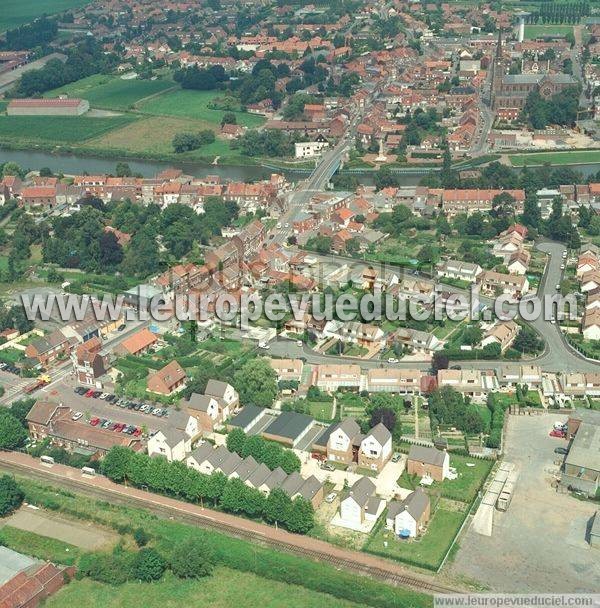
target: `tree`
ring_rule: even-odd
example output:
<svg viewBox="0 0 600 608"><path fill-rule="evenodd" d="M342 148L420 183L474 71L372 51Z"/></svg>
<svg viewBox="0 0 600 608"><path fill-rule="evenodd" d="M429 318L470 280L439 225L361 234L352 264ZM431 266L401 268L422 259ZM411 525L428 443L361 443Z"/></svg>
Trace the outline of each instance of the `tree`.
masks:
<svg viewBox="0 0 600 608"><path fill-rule="evenodd" d="M13 512L21 506L25 495L15 480L10 475L3 475L0 479L0 517L3 517Z"/></svg>
<svg viewBox="0 0 600 608"><path fill-rule="evenodd" d="M249 361L242 366L234 375L233 383L240 396L240 401L244 403L250 403L260 407L271 407L278 392L275 372L266 359L261 358L257 358Z"/></svg>
<svg viewBox="0 0 600 608"><path fill-rule="evenodd" d="M279 465L285 472L289 474L295 471L300 471L301 463L299 458L292 450L286 449L282 449Z"/></svg>
<svg viewBox="0 0 600 608"><path fill-rule="evenodd" d="M293 500L289 518L286 526L290 532L301 534L305 534L311 530L314 525L314 509L312 503L300 496L298 496Z"/></svg>
<svg viewBox="0 0 600 608"><path fill-rule="evenodd" d="M244 432L241 428L235 428L227 434L226 443L227 448L230 452L234 452L238 454L242 454L247 438L246 434Z"/></svg>
<svg viewBox="0 0 600 608"><path fill-rule="evenodd" d="M127 473L133 455L133 451L127 447L119 446L113 446L108 452L102 461L101 469L103 474L113 481L117 482L121 482L127 479Z"/></svg>
<svg viewBox="0 0 600 608"><path fill-rule="evenodd" d="M167 565L165 560L158 551L152 548L142 548L134 557L132 565L132 571L134 578L146 582L158 580L162 577Z"/></svg>
<svg viewBox="0 0 600 608"><path fill-rule="evenodd" d="M116 167L116 173L117 177L129 177L133 174L128 163L120 161L121 162L117 162Z"/></svg>
<svg viewBox="0 0 600 608"><path fill-rule="evenodd" d="M390 432L394 431L397 421L396 413L392 408L379 407L372 411L369 424L371 428L375 427L377 424L382 423Z"/></svg>
<svg viewBox="0 0 600 608"><path fill-rule="evenodd" d="M449 360L448 356L438 351L434 353L432 360L432 365L433 369L437 372L441 369L447 369L449 365Z"/></svg>
<svg viewBox="0 0 600 608"><path fill-rule="evenodd" d="M527 326L522 326L517 336L514 341L513 346L514 349L524 354L527 353L536 354L544 349L544 341L534 330Z"/></svg>
<svg viewBox="0 0 600 608"><path fill-rule="evenodd" d="M231 124L233 125L237 124L237 119L236 115L232 112L225 112L221 120L221 126L222 126L226 124Z"/></svg>
<svg viewBox="0 0 600 608"><path fill-rule="evenodd" d="M26 418L27 415L35 403L35 399L31 398L26 399L18 400L12 403L9 409L10 413L17 418L26 429L28 428L28 424Z"/></svg>
<svg viewBox="0 0 600 608"><path fill-rule="evenodd" d="M176 577L183 579L207 577L212 573L214 566L214 556L208 544L197 539L190 539L190 540L177 544L173 552L171 559L171 568Z"/></svg>
<svg viewBox="0 0 600 608"><path fill-rule="evenodd" d="M272 523L277 522L287 527L288 522L292 511L292 501L288 495L282 490L279 488L275 488L270 493L265 502L263 513L263 517L267 523Z"/></svg>
<svg viewBox="0 0 600 608"><path fill-rule="evenodd" d="M7 450L13 450L23 446L27 438L27 433L20 420L10 413L8 410L2 409L0 412L0 449Z"/></svg>
<svg viewBox="0 0 600 608"><path fill-rule="evenodd" d="M541 222L541 212L538 199L536 195L533 193L527 195L525 199L523 213L521 217L523 224L530 228L539 229Z"/></svg>

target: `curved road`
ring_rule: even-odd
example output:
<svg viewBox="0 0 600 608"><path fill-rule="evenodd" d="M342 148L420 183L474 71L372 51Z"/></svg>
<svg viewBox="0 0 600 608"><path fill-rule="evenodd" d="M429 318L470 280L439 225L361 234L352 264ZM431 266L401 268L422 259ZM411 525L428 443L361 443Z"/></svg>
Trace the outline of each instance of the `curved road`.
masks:
<svg viewBox="0 0 600 608"><path fill-rule="evenodd" d="M538 364L544 372L600 372L600 363L588 359L569 345L558 325L541 317L528 323L544 338L546 346L544 353L525 362ZM307 362L315 364L348 363L358 364L365 369L387 367L389 363L379 360L363 360L355 358L325 355L316 352L305 346L299 347L294 340L280 338L269 346L272 354L284 357L304 357ZM566 249L563 244L552 242L544 242L537 245L538 250L548 254L548 262L538 290L538 298L556 294L556 285L561 283L563 272L560 267L563 263L563 253ZM401 275L409 275L406 270L388 263L380 263L335 255L323 256L311 252L311 256L322 262L347 264L352 263L363 266L371 266ZM477 369L491 369L496 368L511 362L499 360L462 360L456 362ZM406 369L428 369L432 366L427 362L401 362L392 365ZM490 304L492 299L481 297L482 304ZM444 284L444 289L450 291L461 291ZM429 277L422 276L424 280L429 281Z"/></svg>

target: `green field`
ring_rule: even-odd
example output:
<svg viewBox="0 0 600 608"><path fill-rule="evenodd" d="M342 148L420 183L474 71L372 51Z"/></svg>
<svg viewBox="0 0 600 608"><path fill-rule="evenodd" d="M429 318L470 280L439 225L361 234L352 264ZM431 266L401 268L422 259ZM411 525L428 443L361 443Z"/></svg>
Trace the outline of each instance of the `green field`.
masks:
<svg viewBox="0 0 600 608"><path fill-rule="evenodd" d="M509 155L509 159L512 165L520 167L525 165L530 166L541 165L548 163L556 165L596 163L600 162L600 150L571 150L573 151L555 152L542 152L538 153Z"/></svg>
<svg viewBox="0 0 600 608"><path fill-rule="evenodd" d="M2 4L0 14L0 32L10 29L29 22L43 14L53 14L88 4L91 0L31 0L27 1L19 0L2 0Z"/></svg>
<svg viewBox="0 0 600 608"><path fill-rule="evenodd" d="M129 115L102 117L75 116L69 117L41 116L0 116L0 138L14 140L21 142L30 142L34 144L41 141L55 143L76 143L98 137L115 129L121 128L135 120L135 116Z"/></svg>
<svg viewBox="0 0 600 608"><path fill-rule="evenodd" d="M44 96L49 97L57 97L62 94L71 97L78 97L88 100L92 108L120 110L128 110L138 101L147 97L164 91L176 85L171 80L150 80L128 79L106 75L94 75L51 91Z"/></svg>
<svg viewBox="0 0 600 608"><path fill-rule="evenodd" d="M540 37L549 36L565 35L573 31L573 25L553 25L550 24L546 25L525 25L525 39L532 39Z"/></svg>
<svg viewBox="0 0 600 608"><path fill-rule="evenodd" d="M62 541L5 525L0 530L0 543L4 546L39 559L66 565L73 565L81 553L78 547Z"/></svg>
<svg viewBox="0 0 600 608"><path fill-rule="evenodd" d="M264 608L304 608L311 607L346 608L359 607L356 603L342 600L297 586L292 586L262 578L250 573L241 572L224 567L218 567L210 578L198 580L180 580L169 574L158 582L141 584L134 582L115 587L88 580L73 581L45 603L46 608L70 608L74 606L86 606L90 608L128 608L135 605L141 605L145 608L179 608L183 606L211 606L211 608L236 608L240 606L260 606Z"/></svg>
<svg viewBox="0 0 600 608"><path fill-rule="evenodd" d="M463 512L438 508L429 523L427 532L419 539L406 541L394 537L394 532L387 530L383 524L369 540L367 550L376 554L433 570L437 570L441 563L465 517Z"/></svg>
<svg viewBox="0 0 600 608"><path fill-rule="evenodd" d="M166 93L141 104L139 109L149 114L171 116L201 120L214 125L219 125L225 111L209 108L208 104L217 97L223 96L223 92L217 91L204 91L179 90ZM237 124L249 127L257 127L265 122L264 117L236 111Z"/></svg>

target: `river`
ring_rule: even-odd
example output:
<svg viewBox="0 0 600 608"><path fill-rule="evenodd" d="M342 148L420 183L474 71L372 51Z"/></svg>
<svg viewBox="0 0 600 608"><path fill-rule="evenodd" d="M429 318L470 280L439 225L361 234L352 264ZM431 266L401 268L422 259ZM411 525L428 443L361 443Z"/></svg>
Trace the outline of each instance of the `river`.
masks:
<svg viewBox="0 0 600 608"><path fill-rule="evenodd" d="M0 149L0 163L11 161L26 169L37 170L46 166L54 172L74 175L89 174L114 174L118 160L72 155L62 155L41 151L11 150ZM151 178L164 169L173 167L182 169L186 174L198 177L209 175L218 175L225 180L240 181L255 181L267 178L273 171L265 167L254 165L209 165L197 162L167 162L148 160L122 159L130 165L132 173ZM600 168L600 163L594 164L583 164L561 165L581 172L585 176L598 172ZM422 173L418 174L405 173L399 176L403 185L417 185L422 177ZM364 185L373 184L372 174L366 172L362 174L355 174ZM291 182L306 174L288 170L283 171Z"/></svg>

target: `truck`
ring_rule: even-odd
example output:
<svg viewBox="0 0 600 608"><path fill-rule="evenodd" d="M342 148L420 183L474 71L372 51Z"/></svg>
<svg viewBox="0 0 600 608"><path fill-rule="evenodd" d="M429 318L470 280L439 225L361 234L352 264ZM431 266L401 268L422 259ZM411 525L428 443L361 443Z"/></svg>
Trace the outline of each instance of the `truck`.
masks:
<svg viewBox="0 0 600 608"><path fill-rule="evenodd" d="M23 391L26 394L30 394L43 387L50 383L51 378L47 375L41 375L33 382L24 388Z"/></svg>
<svg viewBox="0 0 600 608"><path fill-rule="evenodd" d="M499 511L506 511L508 508L512 499L512 496L514 488L513 483L509 481L507 481L504 486L497 499L496 506Z"/></svg>

